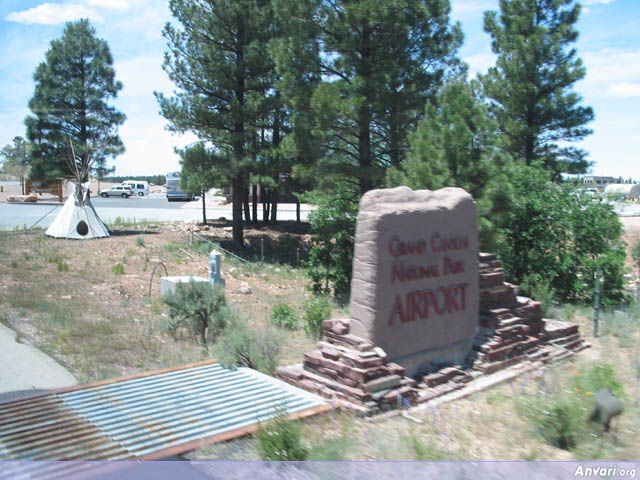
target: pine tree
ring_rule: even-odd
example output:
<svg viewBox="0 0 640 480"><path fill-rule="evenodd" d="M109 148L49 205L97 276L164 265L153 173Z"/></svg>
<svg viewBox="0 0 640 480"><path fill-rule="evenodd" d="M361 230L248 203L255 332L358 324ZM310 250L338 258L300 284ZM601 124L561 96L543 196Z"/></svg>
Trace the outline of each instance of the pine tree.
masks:
<svg viewBox="0 0 640 480"><path fill-rule="evenodd" d="M293 118L294 135L312 135L311 142L322 145L321 154L325 158L320 167L324 176L333 174L340 178L339 185L345 180L351 183L356 199L365 192L382 184L387 166L401 163L405 155L407 133L414 128L423 111L425 100L437 90L448 66L456 63L454 54L462 39L460 28L449 24L449 1L391 0L381 2L376 0L295 2L291 0L275 0L277 10L289 37L275 49L278 67L288 86L284 93L297 116L307 97L309 111L302 120L313 122L311 132ZM306 144L303 139L296 144L303 151Z"/></svg>
<svg viewBox="0 0 640 480"><path fill-rule="evenodd" d="M492 51L498 55L496 66L489 69L488 73L480 77L501 130L506 135L506 149L516 159L530 165L537 160L542 160L544 167L557 176L561 172L584 173L589 165L585 151L571 146L561 146L562 143L581 140L592 132L585 125L594 118L592 108L580 106L581 96L572 90L573 85L587 74L572 45L578 37L578 32L574 27L579 18L580 6L571 0L500 0L500 16L494 11L485 12L484 28L492 37Z"/></svg>
<svg viewBox="0 0 640 480"><path fill-rule="evenodd" d="M0 172L8 175L20 177L21 191L24 191L24 178L31 161L30 156L30 152L33 147L20 136L13 137L13 144L8 144L0 150L0 156L2 168L0 168Z"/></svg>
<svg viewBox="0 0 640 480"><path fill-rule="evenodd" d="M510 163L509 156L497 151L495 141L495 123L490 120L485 106L480 100L469 83L462 78L456 78L445 85L433 102L427 103L424 116L409 141L411 147L406 160L397 168L390 168L387 177L389 186L406 185L415 189L436 189L453 186L463 188L473 196L478 205L480 241L483 248L490 249L496 245L495 223L504 213L509 204L509 180L505 171Z"/></svg>
<svg viewBox="0 0 640 480"><path fill-rule="evenodd" d="M202 206L203 224L207 224L206 211L206 202L205 197L208 190L214 187L223 187L226 179L223 173L218 170L217 165L223 163L219 157L213 152L209 150L200 142L177 152L181 155L181 171L180 178L181 188L188 193L201 196Z"/></svg>
<svg viewBox="0 0 640 480"><path fill-rule="evenodd" d="M34 115L26 117L27 137L33 146L31 167L29 175L32 179L48 179L72 175L68 161L72 143L79 171L91 158L94 165L106 170L106 159L124 153L124 145L115 130L125 121L125 115L109 105L109 101L116 98L118 91L122 89L122 83L115 80L112 57L108 44L95 36L95 29L85 19L67 23L61 38L51 42L44 61L37 68L34 74L35 88L34 94L28 105Z"/></svg>
<svg viewBox="0 0 640 480"><path fill-rule="evenodd" d="M229 175L233 191L233 240L238 245L243 245L243 229L242 208L248 183L254 138L266 111L265 98L272 86L274 65L267 51L267 42L276 34L270 0L171 0L169 4L172 14L180 22L182 29L167 23L163 32L168 44L163 67L179 90L174 97L167 97L161 93L155 93L163 115L169 122L169 129L177 132L194 131L201 140L212 144L228 164L222 167Z"/></svg>

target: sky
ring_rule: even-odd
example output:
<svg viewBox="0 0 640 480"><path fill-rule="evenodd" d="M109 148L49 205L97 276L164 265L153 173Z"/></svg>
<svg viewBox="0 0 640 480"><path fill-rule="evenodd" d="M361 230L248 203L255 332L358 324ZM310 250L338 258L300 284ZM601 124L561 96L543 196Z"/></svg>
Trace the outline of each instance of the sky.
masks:
<svg viewBox="0 0 640 480"><path fill-rule="evenodd" d="M113 104L128 117L118 131L127 151L109 163L116 168L116 175L145 175L162 174L179 169L179 157L174 152L174 147L182 147L198 140L194 134L177 135L166 131L167 121L161 116L153 91L171 94L175 88L161 67L167 43L160 33L165 23L173 21L166 0L64 0L60 1L16 0L0 0L0 147L10 143L14 136L25 136L24 118L30 113L27 104L34 91L33 73L48 49L50 41L61 37L65 22L87 17L96 30L97 36L107 41L112 52L117 79L125 84ZM593 165L589 173L640 180L640 36L640 2L636 0L582 0L583 10L577 26L580 36L575 46L587 69L587 76L573 87L583 98L583 105L593 107L596 119L588 125L594 133L575 145L586 150ZM469 64L471 77L484 72L495 63L495 57L491 51L489 35L483 31L483 11L498 10L498 0L451 0L453 20L461 23L466 39L459 53L460 57Z"/></svg>

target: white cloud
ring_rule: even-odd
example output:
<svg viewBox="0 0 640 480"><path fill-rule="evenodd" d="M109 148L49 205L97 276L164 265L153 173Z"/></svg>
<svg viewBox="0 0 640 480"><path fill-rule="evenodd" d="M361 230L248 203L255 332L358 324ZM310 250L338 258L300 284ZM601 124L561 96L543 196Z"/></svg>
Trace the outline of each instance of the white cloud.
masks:
<svg viewBox="0 0 640 480"><path fill-rule="evenodd" d="M452 18L457 20L465 16L482 12L488 10L497 9L497 0L455 0L451 2L452 8L451 14Z"/></svg>
<svg viewBox="0 0 640 480"><path fill-rule="evenodd" d="M153 98L153 91L170 92L175 88L162 68L162 54L142 54L123 61L116 61L114 66L116 73L116 78L123 82L123 89L120 95L121 99L137 97L144 97Z"/></svg>
<svg viewBox="0 0 640 480"><path fill-rule="evenodd" d="M613 98L624 98L640 96L640 49L604 49L596 52L586 52L583 56L584 63L587 69L587 77L578 85L578 90L586 96Z"/></svg>
<svg viewBox="0 0 640 480"><path fill-rule="evenodd" d="M608 90L609 94L616 97L623 98L640 97L640 83L635 83L623 82L609 85Z"/></svg>
<svg viewBox="0 0 640 480"><path fill-rule="evenodd" d="M615 0L582 0L581 4L582 3L584 5L588 5L607 4L611 3Z"/></svg>
<svg viewBox="0 0 640 480"><path fill-rule="evenodd" d="M496 61L496 55L492 53L489 49L488 49L483 52L473 55L464 57L463 59L469 66L469 74L470 78L475 78L478 73L483 74L487 73L489 68L495 65Z"/></svg>
<svg viewBox="0 0 640 480"><path fill-rule="evenodd" d="M87 3L91 6L117 10L127 10L130 6L131 2L127 0L87 0Z"/></svg>
<svg viewBox="0 0 640 480"><path fill-rule="evenodd" d="M45 3L38 6L22 11L10 13L5 20L27 24L45 24L52 25L85 18L98 22L103 22L103 18L94 10L78 4L57 4Z"/></svg>

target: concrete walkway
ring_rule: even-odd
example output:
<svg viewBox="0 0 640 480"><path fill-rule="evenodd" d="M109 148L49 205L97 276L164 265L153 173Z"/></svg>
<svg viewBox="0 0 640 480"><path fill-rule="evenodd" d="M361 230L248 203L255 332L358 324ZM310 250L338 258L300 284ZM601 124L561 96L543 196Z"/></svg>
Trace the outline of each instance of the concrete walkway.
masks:
<svg viewBox="0 0 640 480"><path fill-rule="evenodd" d="M0 324L0 394L17 391L40 390L46 390L76 385L77 381L72 374L54 360L30 344L17 343L16 338L16 332L5 326Z"/></svg>

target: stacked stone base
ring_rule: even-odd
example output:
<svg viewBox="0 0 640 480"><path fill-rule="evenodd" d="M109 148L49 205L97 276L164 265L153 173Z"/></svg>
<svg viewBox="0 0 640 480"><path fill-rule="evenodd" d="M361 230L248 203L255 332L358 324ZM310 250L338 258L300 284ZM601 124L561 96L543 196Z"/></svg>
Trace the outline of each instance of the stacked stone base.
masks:
<svg viewBox="0 0 640 480"><path fill-rule="evenodd" d="M304 364L276 368L276 377L327 398L339 400L344 406L358 411L366 415L370 415L402 405L414 404L417 396L416 381L404 376L405 370L402 366L389 362L385 352L368 341L350 334L348 319L324 321L323 326L323 341L318 343L318 350L304 354Z"/></svg>
<svg viewBox="0 0 640 480"><path fill-rule="evenodd" d="M349 334L349 319L330 320L323 323L323 341L319 342L317 351L304 354L304 364L280 367L276 371L276 377L330 399L339 400L342 405L368 415L396 407L422 403L462 388L479 376L490 374L523 362L547 362L564 359L590 346L583 341L575 324L543 318L542 303L519 295L519 287L505 282L501 264L494 255L479 253L479 327L465 365L440 365L437 370L422 374L418 381L405 376L405 368L389 361L385 352L368 341Z"/></svg>
<svg viewBox="0 0 640 480"><path fill-rule="evenodd" d="M551 319L543 319L542 303L519 295L519 288L504 281L504 272L500 263L494 255L481 253L479 257L480 317L479 329L474 340L473 352L469 356L468 363L470 367L483 373L492 373L522 361L531 360L541 360L545 362L555 359L565 358L588 347L578 333L578 325Z"/></svg>

